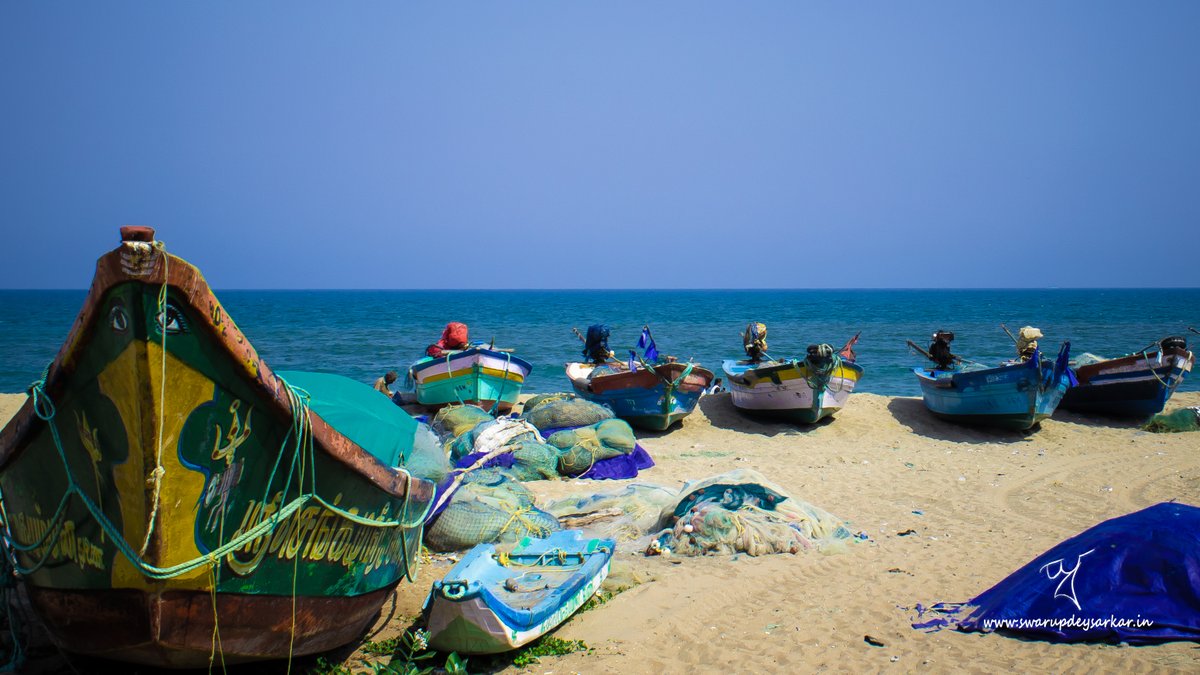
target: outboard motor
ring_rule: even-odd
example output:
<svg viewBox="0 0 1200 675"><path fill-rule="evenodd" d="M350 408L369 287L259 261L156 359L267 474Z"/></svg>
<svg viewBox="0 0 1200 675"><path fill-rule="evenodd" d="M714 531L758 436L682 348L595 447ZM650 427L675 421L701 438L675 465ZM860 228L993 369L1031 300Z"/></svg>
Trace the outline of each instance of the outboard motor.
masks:
<svg viewBox="0 0 1200 675"><path fill-rule="evenodd" d="M808 346L805 361L812 370L820 372L829 371L832 367L834 350L829 344L814 344Z"/></svg>
<svg viewBox="0 0 1200 675"><path fill-rule="evenodd" d="M767 347L766 337L767 333L767 328L764 323L756 322L750 322L742 335L744 351L751 361L759 361L766 355Z"/></svg>
<svg viewBox="0 0 1200 675"><path fill-rule="evenodd" d="M941 330L937 330L932 336L933 341L929 349L929 354L941 370L947 370L952 368L956 360L950 349L950 344L954 339L954 333L949 331Z"/></svg>
<svg viewBox="0 0 1200 675"><path fill-rule="evenodd" d="M1187 351L1187 341L1185 337L1179 336L1170 336L1160 340L1160 346L1163 353L1165 354L1170 351Z"/></svg>
<svg viewBox="0 0 1200 675"><path fill-rule="evenodd" d="M582 354L592 364L604 364L612 354L608 347L608 339L610 335L610 330L605 324L594 324L588 327Z"/></svg>

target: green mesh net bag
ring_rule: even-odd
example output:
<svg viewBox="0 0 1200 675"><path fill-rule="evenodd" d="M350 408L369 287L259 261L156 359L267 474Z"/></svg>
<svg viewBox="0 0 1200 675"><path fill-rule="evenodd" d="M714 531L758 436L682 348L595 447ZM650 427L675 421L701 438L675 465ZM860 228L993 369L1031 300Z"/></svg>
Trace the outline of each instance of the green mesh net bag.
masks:
<svg viewBox="0 0 1200 675"><path fill-rule="evenodd" d="M560 392L558 393L552 393L538 394L534 395L524 402L522 410L527 413L545 403L557 401L568 400L576 398L576 394Z"/></svg>
<svg viewBox="0 0 1200 675"><path fill-rule="evenodd" d="M523 442L538 442L538 432L525 422L507 418L493 419L489 417L447 443L447 450L452 461L456 462L463 457L474 452L488 452L499 449L507 445Z"/></svg>
<svg viewBox="0 0 1200 675"><path fill-rule="evenodd" d="M515 463L507 470L513 477L520 481L558 479L559 450L553 446L535 441L521 441L509 446Z"/></svg>
<svg viewBox="0 0 1200 675"><path fill-rule="evenodd" d="M588 426L557 432L546 439L549 444L562 450L559 460L559 473L565 476L576 476L586 472L597 461L631 453L636 445L636 438L630 426L624 420L614 419L607 419Z"/></svg>
<svg viewBox="0 0 1200 675"><path fill-rule="evenodd" d="M467 405L450 405L442 408L436 413L431 423L433 431L443 438L456 438L473 428L481 422L493 419L488 413L478 407Z"/></svg>
<svg viewBox="0 0 1200 675"><path fill-rule="evenodd" d="M667 514L668 526L651 541L649 552L669 552L688 556L745 553L753 556L776 553L797 553L808 550L835 551L852 541L852 535L843 521L824 510L792 498L756 471L740 469L685 486L675 507Z"/></svg>
<svg viewBox="0 0 1200 675"><path fill-rule="evenodd" d="M1178 409L1171 412L1153 416L1142 428L1147 431L1158 433L1171 433L1195 431L1200 430L1200 407Z"/></svg>
<svg viewBox="0 0 1200 675"><path fill-rule="evenodd" d="M516 541L526 536L543 537L561 528L556 519L551 515L535 507L532 494L502 469L482 469L468 474L445 508L425 531L425 543L434 551L455 551L467 549L481 543L508 542Z"/></svg>
<svg viewBox="0 0 1200 675"><path fill-rule="evenodd" d="M588 375L589 380L599 377L616 374L620 371L606 365L597 365Z"/></svg>
<svg viewBox="0 0 1200 675"><path fill-rule="evenodd" d="M540 430L544 430L592 425L603 420L611 419L615 416L609 408L578 398L542 402L532 409L527 409L522 416Z"/></svg>
<svg viewBox="0 0 1200 675"><path fill-rule="evenodd" d="M420 423L415 433L412 451L404 463L404 468L417 477L437 483L443 480L450 471L450 467L446 451L436 435L432 431L428 424Z"/></svg>

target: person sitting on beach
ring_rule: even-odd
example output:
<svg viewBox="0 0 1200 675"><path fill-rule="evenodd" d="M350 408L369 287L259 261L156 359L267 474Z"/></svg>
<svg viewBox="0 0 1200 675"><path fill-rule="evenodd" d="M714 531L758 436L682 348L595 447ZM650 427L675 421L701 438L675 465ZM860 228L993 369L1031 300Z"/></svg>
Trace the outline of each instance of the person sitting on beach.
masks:
<svg viewBox="0 0 1200 675"><path fill-rule="evenodd" d="M392 393L389 386L394 383L398 377L398 373L395 371L388 371L387 373L376 380L374 384L374 389L387 396L391 397Z"/></svg>
<svg viewBox="0 0 1200 675"><path fill-rule="evenodd" d="M705 395L720 393L724 390L722 383L722 378L716 378L713 382L711 386L707 388L704 392Z"/></svg>
<svg viewBox="0 0 1200 675"><path fill-rule="evenodd" d="M468 327L464 323L456 322L447 323L440 339L427 348L426 355L435 358L443 357L449 352L466 349L469 345Z"/></svg>
<svg viewBox="0 0 1200 675"><path fill-rule="evenodd" d="M950 344L954 338L954 334L948 331L938 330L932 336L933 342L929 348L929 355L935 362L939 370L947 370L952 369L959 357L951 353Z"/></svg>

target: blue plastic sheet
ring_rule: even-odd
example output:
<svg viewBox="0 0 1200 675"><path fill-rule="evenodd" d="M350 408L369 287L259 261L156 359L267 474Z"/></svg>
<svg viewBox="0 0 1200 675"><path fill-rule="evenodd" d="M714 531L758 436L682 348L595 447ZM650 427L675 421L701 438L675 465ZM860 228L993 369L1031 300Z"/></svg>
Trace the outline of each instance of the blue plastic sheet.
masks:
<svg viewBox="0 0 1200 675"><path fill-rule="evenodd" d="M1024 637L1060 642L1123 642L1136 645L1178 640L1200 641L1200 508L1179 503L1163 503L1104 522L1048 550L992 588L962 605L936 605L929 609L944 616L912 624L916 628L928 630L950 625L964 631L999 631Z"/></svg>

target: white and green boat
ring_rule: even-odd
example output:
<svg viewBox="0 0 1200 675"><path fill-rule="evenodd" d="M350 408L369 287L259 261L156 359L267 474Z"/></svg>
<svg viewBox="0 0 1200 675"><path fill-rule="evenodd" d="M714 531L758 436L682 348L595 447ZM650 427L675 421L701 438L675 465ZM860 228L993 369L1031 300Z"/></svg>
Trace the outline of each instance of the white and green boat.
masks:
<svg viewBox="0 0 1200 675"><path fill-rule="evenodd" d="M434 583L425 607L431 647L441 651L453 651L463 654L494 654L519 648L559 626L584 604L600 587L608 573L615 546L613 539L585 538L578 529L554 532L546 539L524 538L509 552L498 551L495 544L481 544L472 549L442 580Z"/></svg>
<svg viewBox="0 0 1200 675"><path fill-rule="evenodd" d="M508 410L517 402L526 377L533 368L530 363L509 353L482 346L473 346L463 350L446 352L444 356L421 358L409 368L410 379L414 382L417 400L420 404L433 407L460 403L474 405L503 412Z"/></svg>

